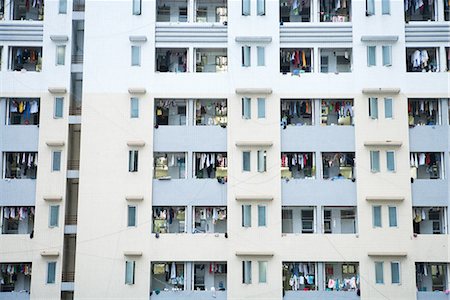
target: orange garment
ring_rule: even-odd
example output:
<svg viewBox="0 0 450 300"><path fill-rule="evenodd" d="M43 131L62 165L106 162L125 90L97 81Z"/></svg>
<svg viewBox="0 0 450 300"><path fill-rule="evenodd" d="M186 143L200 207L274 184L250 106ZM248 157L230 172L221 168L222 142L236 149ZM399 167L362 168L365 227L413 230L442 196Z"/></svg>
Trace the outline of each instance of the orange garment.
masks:
<svg viewBox="0 0 450 300"><path fill-rule="evenodd" d="M302 67L306 67L306 56L304 51L302 51Z"/></svg>

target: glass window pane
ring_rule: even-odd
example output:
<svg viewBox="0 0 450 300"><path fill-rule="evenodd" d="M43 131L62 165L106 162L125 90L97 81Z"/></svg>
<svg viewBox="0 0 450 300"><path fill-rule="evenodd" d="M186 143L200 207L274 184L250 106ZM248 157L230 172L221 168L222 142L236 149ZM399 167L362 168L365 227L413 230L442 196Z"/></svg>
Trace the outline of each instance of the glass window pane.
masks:
<svg viewBox="0 0 450 300"><path fill-rule="evenodd" d="M249 67L251 63L251 47L249 46L243 46L242 49L242 66L247 67Z"/></svg>
<svg viewBox="0 0 450 300"><path fill-rule="evenodd" d="M242 117L245 119L250 119L251 117L251 98L244 97L243 99L242 97Z"/></svg>
<svg viewBox="0 0 450 300"><path fill-rule="evenodd" d="M260 66L264 66L265 64L265 48L261 46L257 46L257 65Z"/></svg>
<svg viewBox="0 0 450 300"><path fill-rule="evenodd" d="M390 14L390 0L382 0L382 14Z"/></svg>
<svg viewBox="0 0 450 300"><path fill-rule="evenodd" d="M371 171L374 172L380 172L380 152L378 151L370 151L371 165Z"/></svg>
<svg viewBox="0 0 450 300"><path fill-rule="evenodd" d="M58 227L59 219L59 205L55 205L57 206L50 206L50 214L49 227Z"/></svg>
<svg viewBox="0 0 450 300"><path fill-rule="evenodd" d="M395 160L394 162L395 156L393 151L388 151L387 153L386 151L387 166L387 170L393 172L391 171L395 171Z"/></svg>
<svg viewBox="0 0 450 300"><path fill-rule="evenodd" d="M141 0L132 0L133 2L133 15L141 15Z"/></svg>
<svg viewBox="0 0 450 300"><path fill-rule="evenodd" d="M397 212L396 207L389 207L389 226L392 227L397 227Z"/></svg>
<svg viewBox="0 0 450 300"><path fill-rule="evenodd" d="M250 152L246 152L248 151L244 152L243 153L243 171L250 171Z"/></svg>
<svg viewBox="0 0 450 300"><path fill-rule="evenodd" d="M242 15L247 16L251 15L250 14L250 0L242 0Z"/></svg>
<svg viewBox="0 0 450 300"><path fill-rule="evenodd" d="M56 65L64 65L65 63L65 46L57 46L56 49Z"/></svg>
<svg viewBox="0 0 450 300"><path fill-rule="evenodd" d="M378 99L376 98L369 98L369 116L373 119L377 119L378 117Z"/></svg>
<svg viewBox="0 0 450 300"><path fill-rule="evenodd" d="M258 168L258 172L265 172L266 170L266 151L262 151L262 150L257 152L258 159L257 164L258 162L257 170Z"/></svg>
<svg viewBox="0 0 450 300"><path fill-rule="evenodd" d="M243 283L248 284L252 283L251 282L251 261L243 261Z"/></svg>
<svg viewBox="0 0 450 300"><path fill-rule="evenodd" d="M385 113L385 118L392 118L393 116L392 99L390 98L386 98L384 99Z"/></svg>
<svg viewBox="0 0 450 300"><path fill-rule="evenodd" d="M242 226L245 227L251 227L251 205L242 205Z"/></svg>
<svg viewBox="0 0 450 300"><path fill-rule="evenodd" d="M368 66L375 66L376 64L376 47L374 46L368 46L367 48L368 62Z"/></svg>
<svg viewBox="0 0 450 300"><path fill-rule="evenodd" d="M55 97L55 103L54 118L62 118L63 116L63 99L65 99L61 97L57 97L56 99Z"/></svg>
<svg viewBox="0 0 450 300"><path fill-rule="evenodd" d="M137 98L131 98L131 108L130 117L133 118L138 118L139 116L139 99Z"/></svg>
<svg viewBox="0 0 450 300"><path fill-rule="evenodd" d="M55 151L53 152L52 167L52 171L60 171L61 167L61 151Z"/></svg>
<svg viewBox="0 0 450 300"><path fill-rule="evenodd" d="M59 13L62 14L66 14L67 12L67 0L59 0Z"/></svg>
<svg viewBox="0 0 450 300"><path fill-rule="evenodd" d="M392 60L391 56L392 48L391 46L382 46L383 64L383 66L391 66L392 64Z"/></svg>
<svg viewBox="0 0 450 300"><path fill-rule="evenodd" d="M373 226L376 227L380 227L382 226L381 215L381 206L373 206Z"/></svg>
<svg viewBox="0 0 450 300"><path fill-rule="evenodd" d="M260 261L258 262L259 274L259 283L266 283L267 281L267 266L268 262L266 261Z"/></svg>
<svg viewBox="0 0 450 300"><path fill-rule="evenodd" d="M136 261L126 261L125 284L134 284L135 263L135 262Z"/></svg>
<svg viewBox="0 0 450 300"><path fill-rule="evenodd" d="M131 64L133 66L140 66L140 46L131 46L131 51L132 55Z"/></svg>
<svg viewBox="0 0 450 300"><path fill-rule="evenodd" d="M137 172L138 170L138 151L136 150L130 150L129 153L129 172Z"/></svg>
<svg viewBox="0 0 450 300"><path fill-rule="evenodd" d="M49 284L53 284L55 283L56 273L56 262L48 262L47 279L47 283Z"/></svg>
<svg viewBox="0 0 450 300"><path fill-rule="evenodd" d="M398 262L391 262L391 272L392 284L399 284L400 282L400 263Z"/></svg>
<svg viewBox="0 0 450 300"><path fill-rule="evenodd" d="M265 15L265 0L257 0L257 15L261 16L264 15Z"/></svg>
<svg viewBox="0 0 450 300"><path fill-rule="evenodd" d="M367 15L374 15L375 13L375 1L373 0L366 0L366 6L367 4L366 12L367 10Z"/></svg>
<svg viewBox="0 0 450 300"><path fill-rule="evenodd" d="M375 262L375 267L376 283L378 284L382 284L384 283L383 270L383 262Z"/></svg>
<svg viewBox="0 0 450 300"><path fill-rule="evenodd" d="M258 226L266 226L266 206L260 205L258 205Z"/></svg>
<svg viewBox="0 0 450 300"><path fill-rule="evenodd" d="M129 227L133 227L136 226L136 207L134 206L128 206L128 225Z"/></svg>
<svg viewBox="0 0 450 300"><path fill-rule="evenodd" d="M258 113L258 118L265 118L265 98L259 98L257 99Z"/></svg>

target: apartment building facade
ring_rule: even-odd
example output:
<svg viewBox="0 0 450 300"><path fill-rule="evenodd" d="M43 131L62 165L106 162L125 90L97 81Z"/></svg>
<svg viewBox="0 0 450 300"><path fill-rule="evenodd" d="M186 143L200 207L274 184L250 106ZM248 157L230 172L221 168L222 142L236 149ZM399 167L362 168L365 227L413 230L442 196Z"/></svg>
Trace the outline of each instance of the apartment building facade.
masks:
<svg viewBox="0 0 450 300"><path fill-rule="evenodd" d="M448 0L425 1L221 0L37 1L0 1L1 84L0 89L0 150L2 157L2 178L0 182L0 299L449 299L450 284L449 223L450 117L450 25Z"/></svg>

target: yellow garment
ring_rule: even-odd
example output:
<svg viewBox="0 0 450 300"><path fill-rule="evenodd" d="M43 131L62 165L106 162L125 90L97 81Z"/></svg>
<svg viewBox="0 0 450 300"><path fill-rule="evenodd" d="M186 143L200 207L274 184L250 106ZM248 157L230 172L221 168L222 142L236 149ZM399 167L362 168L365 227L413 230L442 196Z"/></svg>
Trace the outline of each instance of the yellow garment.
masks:
<svg viewBox="0 0 450 300"><path fill-rule="evenodd" d="M305 67L306 67L306 56L304 51L302 51L302 66Z"/></svg>
<svg viewBox="0 0 450 300"><path fill-rule="evenodd" d="M18 109L19 113L23 113L25 107L24 102L21 101L19 104Z"/></svg>

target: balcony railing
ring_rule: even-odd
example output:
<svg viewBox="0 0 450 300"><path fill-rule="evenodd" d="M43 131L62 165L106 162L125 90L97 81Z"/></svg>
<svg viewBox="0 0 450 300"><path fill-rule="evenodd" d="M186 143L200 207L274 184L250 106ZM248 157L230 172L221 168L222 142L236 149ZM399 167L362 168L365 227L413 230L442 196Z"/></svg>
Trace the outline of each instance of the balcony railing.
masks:
<svg viewBox="0 0 450 300"><path fill-rule="evenodd" d="M84 12L85 10L85 1L83 0L74 0L73 3L73 11L77 11Z"/></svg>
<svg viewBox="0 0 450 300"><path fill-rule="evenodd" d="M78 160L68 160L68 170L79 170L80 165L80 161Z"/></svg>
<svg viewBox="0 0 450 300"><path fill-rule="evenodd" d="M65 218L65 225L76 225L77 223L77 215L75 214L69 214L71 215L66 215Z"/></svg>
<svg viewBox="0 0 450 300"><path fill-rule="evenodd" d="M72 64L78 64L83 63L83 56L85 55L81 54L75 54L77 55L72 55Z"/></svg>
<svg viewBox="0 0 450 300"><path fill-rule="evenodd" d="M74 282L75 276L75 272L63 272L62 275L62 282Z"/></svg>

